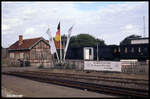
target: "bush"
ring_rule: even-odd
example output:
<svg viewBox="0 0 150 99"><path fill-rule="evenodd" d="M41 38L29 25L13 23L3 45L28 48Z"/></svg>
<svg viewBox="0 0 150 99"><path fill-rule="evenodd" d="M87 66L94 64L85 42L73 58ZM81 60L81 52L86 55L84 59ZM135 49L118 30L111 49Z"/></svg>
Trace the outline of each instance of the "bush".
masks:
<svg viewBox="0 0 150 99"><path fill-rule="evenodd" d="M8 58L4 58L6 59L2 59L2 64L7 64L8 66Z"/></svg>
<svg viewBox="0 0 150 99"><path fill-rule="evenodd" d="M41 69L45 68L44 67L42 63L38 68Z"/></svg>
<svg viewBox="0 0 150 99"><path fill-rule="evenodd" d="M29 61L25 61L25 66L30 66L30 62Z"/></svg>
<svg viewBox="0 0 150 99"><path fill-rule="evenodd" d="M20 64L9 64L8 67L20 67Z"/></svg>

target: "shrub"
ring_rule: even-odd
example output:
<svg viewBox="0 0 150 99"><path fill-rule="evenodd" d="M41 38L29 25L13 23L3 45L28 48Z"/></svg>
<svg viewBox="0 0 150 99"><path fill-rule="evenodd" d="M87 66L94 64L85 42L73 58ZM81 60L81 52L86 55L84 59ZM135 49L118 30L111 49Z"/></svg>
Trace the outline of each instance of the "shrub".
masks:
<svg viewBox="0 0 150 99"><path fill-rule="evenodd" d="M38 68L41 69L45 68L44 67L42 63Z"/></svg>
<svg viewBox="0 0 150 99"><path fill-rule="evenodd" d="M8 67L20 67L20 64L9 64Z"/></svg>
<svg viewBox="0 0 150 99"><path fill-rule="evenodd" d="M30 62L29 61L25 61L25 66L30 66Z"/></svg>

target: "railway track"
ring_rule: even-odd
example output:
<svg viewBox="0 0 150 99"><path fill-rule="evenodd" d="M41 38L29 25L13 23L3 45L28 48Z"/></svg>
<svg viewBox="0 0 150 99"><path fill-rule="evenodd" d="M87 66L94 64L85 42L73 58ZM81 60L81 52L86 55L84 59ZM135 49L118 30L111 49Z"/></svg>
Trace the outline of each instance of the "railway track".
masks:
<svg viewBox="0 0 150 99"><path fill-rule="evenodd" d="M137 79L125 78L109 77L99 76L85 75L77 74L73 74L59 73L53 73L42 71L37 71L39 72L35 71L24 71L24 73L34 73L42 75L46 75L53 76L61 78L74 79L82 79L92 81L104 81L111 82L120 83L135 84L145 86L143 85L148 86L149 85L148 80L141 79Z"/></svg>
<svg viewBox="0 0 150 99"><path fill-rule="evenodd" d="M60 77L59 78L57 74L42 72L29 71L25 71L23 72L5 72L2 74L12 75L21 77L30 79L42 82L50 83L55 84L71 87L82 89L86 89L92 91L103 93L113 94L121 96L134 97L148 97L148 90L137 89L129 88L125 88L114 86L106 85L91 83L83 82L70 79L65 79L62 77L66 74L62 75L59 74L59 76L62 76Z"/></svg>

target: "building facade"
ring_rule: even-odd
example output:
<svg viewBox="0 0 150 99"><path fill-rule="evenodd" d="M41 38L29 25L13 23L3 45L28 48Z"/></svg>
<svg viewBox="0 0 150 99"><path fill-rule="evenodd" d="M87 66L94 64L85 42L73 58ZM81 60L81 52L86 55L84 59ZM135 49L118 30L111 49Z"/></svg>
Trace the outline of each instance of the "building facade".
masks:
<svg viewBox="0 0 150 99"><path fill-rule="evenodd" d="M52 57L50 51L50 47L48 41L41 37L38 38L26 39L23 40L23 36L21 34L19 37L19 40L17 41L8 48L9 63L11 64L15 64L19 62L20 61L25 61L29 63L31 65L36 66L40 66L42 64L45 66L52 66Z"/></svg>

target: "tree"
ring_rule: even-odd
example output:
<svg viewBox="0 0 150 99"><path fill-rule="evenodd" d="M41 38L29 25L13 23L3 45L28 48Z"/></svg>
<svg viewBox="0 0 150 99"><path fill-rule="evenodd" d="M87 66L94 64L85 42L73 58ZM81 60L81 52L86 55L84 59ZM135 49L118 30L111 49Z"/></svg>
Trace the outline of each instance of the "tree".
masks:
<svg viewBox="0 0 150 99"><path fill-rule="evenodd" d="M95 46L98 44L96 43L103 45L105 45L104 41L100 39L96 39L92 36L88 34L80 34L76 36L73 36L71 37L69 46L72 48L82 47L87 46Z"/></svg>
<svg viewBox="0 0 150 99"><path fill-rule="evenodd" d="M138 35L131 35L127 37L119 43L121 44L119 45L123 45L130 44L131 43L131 39L136 39L142 37Z"/></svg>

